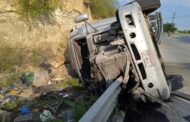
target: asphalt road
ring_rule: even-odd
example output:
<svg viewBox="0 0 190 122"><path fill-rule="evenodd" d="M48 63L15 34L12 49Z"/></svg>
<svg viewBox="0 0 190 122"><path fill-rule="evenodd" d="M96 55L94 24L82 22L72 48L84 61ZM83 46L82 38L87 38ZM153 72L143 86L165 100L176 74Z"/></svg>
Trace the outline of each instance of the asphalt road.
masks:
<svg viewBox="0 0 190 122"><path fill-rule="evenodd" d="M174 108L175 106L174 110L176 110L177 116L181 117L180 118L180 120L179 118L180 122L190 122L190 101L185 100L178 97L174 97L172 96L171 98L174 104Z"/></svg>
<svg viewBox="0 0 190 122"><path fill-rule="evenodd" d="M124 122L190 122L190 101L189 101L180 97L173 94L172 94L170 99L166 101L160 103L163 103L161 104L151 102L143 103L142 102L136 103L137 107L128 107L128 111L125 113L126 115ZM180 90L179 91L183 93L190 94L190 36L185 36L173 35L169 37L166 35L164 35L162 41L161 45L159 45L160 50L164 60L167 75L175 74L179 74L183 76L184 78L184 88ZM186 97L190 100L190 96L186 95L185 97ZM136 110L136 113L131 111ZM132 108L134 109L129 109Z"/></svg>
<svg viewBox="0 0 190 122"><path fill-rule="evenodd" d="M169 37L166 35L164 35L162 39L162 41L161 45L159 45L161 53L165 63L166 68L166 72L168 75L173 74L179 74L183 76L184 80L184 88L179 91L181 91L185 93L190 94L190 34L189 36L181 35L173 35Z"/></svg>
<svg viewBox="0 0 190 122"><path fill-rule="evenodd" d="M128 108L125 114L125 118L124 122L190 122L190 41L190 36L174 35L170 36L164 35L162 41L161 45L159 45L160 51L162 55L165 64L166 74L169 75L178 74L183 76L184 78L184 87L175 94L172 93L172 94L169 100L162 102L160 101L161 104L150 102L145 103L143 102L139 102L132 104L131 103L132 107L128 106L127 108ZM179 95L184 96L189 100L184 99ZM189 94L189 95L184 95L180 93L182 93ZM135 108L134 104L136 104ZM126 97L121 96L124 98Z"/></svg>
<svg viewBox="0 0 190 122"><path fill-rule="evenodd" d="M179 74L183 76L184 80L184 88L178 91L188 94L190 94L190 36L184 35L173 35L170 37L164 34L161 45L159 47L165 63L166 69L166 73L169 74ZM171 122L190 122L190 101L185 100L175 96L172 96L171 99L172 102L166 104L170 106L168 107L170 108L164 107L161 109L162 113L165 113L166 118Z"/></svg>

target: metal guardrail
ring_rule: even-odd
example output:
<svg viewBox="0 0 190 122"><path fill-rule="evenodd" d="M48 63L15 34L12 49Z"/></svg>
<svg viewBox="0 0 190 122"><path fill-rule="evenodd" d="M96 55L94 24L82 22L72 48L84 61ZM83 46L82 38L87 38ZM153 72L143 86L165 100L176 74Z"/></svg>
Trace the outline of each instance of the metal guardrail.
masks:
<svg viewBox="0 0 190 122"><path fill-rule="evenodd" d="M118 95L119 94L121 90L120 85L123 81L123 79L124 78L120 77L112 83L108 88L99 98L91 107L83 116L79 121L80 122L106 122L110 116L117 103L117 99Z"/></svg>
<svg viewBox="0 0 190 122"><path fill-rule="evenodd" d="M174 92L172 92L171 95L176 96L183 99L190 101L190 95L188 94L183 93L178 91Z"/></svg>

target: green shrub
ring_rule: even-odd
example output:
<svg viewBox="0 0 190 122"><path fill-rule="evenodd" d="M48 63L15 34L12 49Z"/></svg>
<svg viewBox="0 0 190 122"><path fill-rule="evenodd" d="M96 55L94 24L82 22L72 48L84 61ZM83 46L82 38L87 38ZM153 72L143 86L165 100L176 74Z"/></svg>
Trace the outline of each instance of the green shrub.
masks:
<svg viewBox="0 0 190 122"><path fill-rule="evenodd" d="M66 88L67 87L75 87L75 90L79 89L79 90L83 88L83 86L80 82L79 79L73 78L65 80L64 80L60 82L59 82L58 86Z"/></svg>
<svg viewBox="0 0 190 122"><path fill-rule="evenodd" d="M36 19L42 16L43 15L48 16L52 15L52 11L53 13L58 4L58 0L18 0L19 13L21 14L23 18L27 20L32 19Z"/></svg>
<svg viewBox="0 0 190 122"><path fill-rule="evenodd" d="M86 113L87 111L97 99L97 96L89 96L85 98L81 98L74 101L67 101L67 103L72 111L74 119L75 120L77 121L81 119L80 118L84 115L85 111Z"/></svg>
<svg viewBox="0 0 190 122"><path fill-rule="evenodd" d="M4 104L3 107L4 108L7 110L12 110L18 107L21 103L21 101L17 99L12 101L11 101Z"/></svg>
<svg viewBox="0 0 190 122"><path fill-rule="evenodd" d="M110 17L115 15L116 9L116 1L114 0L91 0L90 3L90 7L92 14L93 17L96 18L105 18Z"/></svg>
<svg viewBox="0 0 190 122"><path fill-rule="evenodd" d="M178 33L185 34L190 34L190 30L178 30Z"/></svg>
<svg viewBox="0 0 190 122"><path fill-rule="evenodd" d="M177 28L174 23L165 23L164 26L164 32L173 32L177 31Z"/></svg>

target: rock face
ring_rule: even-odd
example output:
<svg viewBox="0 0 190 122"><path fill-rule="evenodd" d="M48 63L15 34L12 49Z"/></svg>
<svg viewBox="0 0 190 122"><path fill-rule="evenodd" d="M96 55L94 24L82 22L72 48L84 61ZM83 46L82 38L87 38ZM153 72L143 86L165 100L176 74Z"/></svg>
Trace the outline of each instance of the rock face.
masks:
<svg viewBox="0 0 190 122"><path fill-rule="evenodd" d="M35 21L31 20L28 22L24 21L22 17L18 12L16 5L18 0L0 0L0 42L1 48L4 46L8 46L16 48L20 50L24 49L33 50L30 52L34 53L33 49L37 50L35 52L38 56L38 54L41 50L43 53L43 58L53 65L59 65L63 64L64 60L64 52L67 45L67 40L69 31L74 27L74 17L80 13L88 13L91 17L89 8L85 5L83 0L60 0L63 7L62 9L58 8L55 11L52 18L45 18L40 21ZM66 69L64 65L58 69L56 69L58 73L54 73L61 75L58 77L64 77L62 76L68 77L68 74ZM36 58L33 56L29 56L32 58L23 57L23 60L32 60ZM21 51L21 53L26 53L23 51ZM30 54L27 54L28 57Z"/></svg>
<svg viewBox="0 0 190 122"><path fill-rule="evenodd" d="M10 41L15 43L19 43L26 44L26 46L32 46L39 45L39 43L49 42L53 42L63 41L65 33L66 33L71 29L75 26L74 25L73 18L81 12L88 12L88 7L87 9L84 5L83 0L61 0L63 5L62 4L63 8L62 10L58 8L56 10L53 18L49 20L41 20L44 21L49 21L49 23L44 24L42 23L31 21L28 23L22 20L21 16L15 12L17 11L16 7L16 1L18 0L1 0L0 3L0 40L3 41L3 40L8 42Z"/></svg>

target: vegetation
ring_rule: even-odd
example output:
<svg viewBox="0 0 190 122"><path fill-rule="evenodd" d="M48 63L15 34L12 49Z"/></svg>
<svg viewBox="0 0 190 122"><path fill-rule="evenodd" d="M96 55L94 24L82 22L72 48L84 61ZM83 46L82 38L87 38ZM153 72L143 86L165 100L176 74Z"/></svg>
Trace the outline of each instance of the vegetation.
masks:
<svg viewBox="0 0 190 122"><path fill-rule="evenodd" d="M177 32L183 34L190 34L190 30L178 30L178 29L175 25L174 23L165 23L164 26L164 32L168 32L166 33L170 32L174 33L172 32Z"/></svg>
<svg viewBox="0 0 190 122"><path fill-rule="evenodd" d="M91 0L90 3L90 7L92 14L93 17L96 18L105 18L110 17L115 15L116 9L116 0Z"/></svg>
<svg viewBox="0 0 190 122"><path fill-rule="evenodd" d="M6 79L7 79L5 86L9 86L10 85L16 80L21 77L22 73L13 73L9 75L8 75Z"/></svg>
<svg viewBox="0 0 190 122"><path fill-rule="evenodd" d="M10 101L4 104L3 107L4 108L6 108L8 110L12 110L18 107L21 103L21 101L17 99L16 100Z"/></svg>
<svg viewBox="0 0 190 122"><path fill-rule="evenodd" d="M49 120L46 121L48 122L65 122L63 120L59 119L55 118L57 119Z"/></svg>
<svg viewBox="0 0 190 122"><path fill-rule="evenodd" d="M49 57L47 56L51 57L52 53L49 53L50 51L43 50L38 48L34 49L20 49L16 47L9 47L4 45L5 47L1 46L4 47L0 49L0 73L3 72L15 72L15 70L19 67L21 67L25 65L30 64L32 66L36 66L44 60L44 58Z"/></svg>
<svg viewBox="0 0 190 122"><path fill-rule="evenodd" d="M3 46L0 50L0 72L10 70L8 71L13 71L15 66L20 66L22 63L22 58L21 54L19 50L14 50L13 48L6 46L4 48Z"/></svg>
<svg viewBox="0 0 190 122"><path fill-rule="evenodd" d="M177 28L174 23L165 23L164 26L164 32L173 32L177 31Z"/></svg>
<svg viewBox="0 0 190 122"><path fill-rule="evenodd" d="M83 115L91 106L97 99L97 97L95 96L89 96L86 98L81 99L83 98L79 99L78 99L74 101L69 101L68 103L72 111L74 118L74 120L78 121Z"/></svg>
<svg viewBox="0 0 190 122"><path fill-rule="evenodd" d="M41 61L42 63L43 58L40 51L35 49L34 48L31 52L32 54L31 59L34 65L36 66L40 64Z"/></svg>
<svg viewBox="0 0 190 122"><path fill-rule="evenodd" d="M4 41L0 41L1 48L0 49L0 86L6 86L4 87L11 85L13 82L14 81L20 78L21 74L22 74L31 70L34 70L31 68L34 68L40 64L44 59L49 58L47 59L54 57L54 53L52 51L49 47L36 47L31 49L27 48L22 48L22 45L15 44L15 45Z"/></svg>
<svg viewBox="0 0 190 122"><path fill-rule="evenodd" d="M57 7L59 3L58 4L58 0L18 0L18 4L19 12L25 20L35 19L40 17L44 15L44 16L48 16L52 15L52 11L53 13L56 7Z"/></svg>
<svg viewBox="0 0 190 122"><path fill-rule="evenodd" d="M65 88L68 87L72 87L76 89L76 90L79 89L79 90L83 88L83 86L80 82L79 79L73 78L70 79L61 81L62 82L59 82L58 86Z"/></svg>
<svg viewBox="0 0 190 122"><path fill-rule="evenodd" d="M190 34L190 30L180 30L177 32L184 34Z"/></svg>

